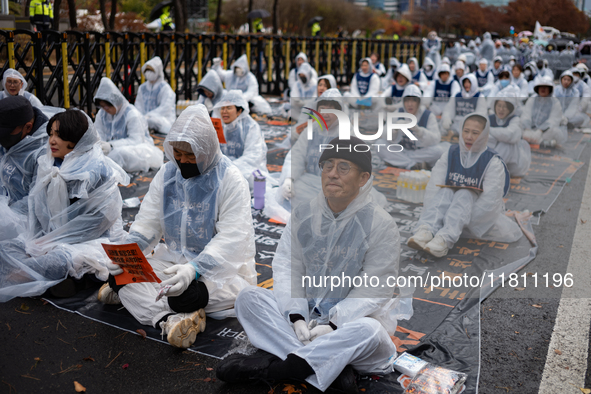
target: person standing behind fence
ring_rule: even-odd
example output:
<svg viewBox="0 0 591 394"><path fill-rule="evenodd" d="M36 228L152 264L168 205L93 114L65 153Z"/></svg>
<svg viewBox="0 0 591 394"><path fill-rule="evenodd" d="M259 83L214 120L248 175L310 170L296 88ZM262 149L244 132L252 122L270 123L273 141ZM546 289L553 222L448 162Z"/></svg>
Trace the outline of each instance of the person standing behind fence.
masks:
<svg viewBox="0 0 591 394"><path fill-rule="evenodd" d="M150 168L159 169L163 162L163 152L155 146L149 132L147 123L140 112L126 100L120 91L110 79L103 76L94 99L95 105L100 109L96 115L95 126L101 138L101 144L104 154L113 160L128 172L142 171L147 172Z"/></svg>
<svg viewBox="0 0 591 394"><path fill-rule="evenodd" d="M135 107L143 114L148 124L149 128L166 135L176 119L175 112L175 107L176 95L168 83L164 80L163 65L160 57L156 56L144 64L141 70L148 81L139 86L135 103Z"/></svg>
<svg viewBox="0 0 591 394"><path fill-rule="evenodd" d="M172 31L173 29L173 20L170 14L170 6L168 6L163 8L163 11L159 18L161 22L162 30L163 31Z"/></svg>
<svg viewBox="0 0 591 394"><path fill-rule="evenodd" d="M42 31L47 30L51 28L51 24L54 17L53 12L53 8L52 3L48 0L32 0L29 7L30 20L31 24L35 27L36 31Z"/></svg>
<svg viewBox="0 0 591 394"><path fill-rule="evenodd" d="M16 71L15 69L9 68L4 72L2 84L4 89L3 91L0 91L0 100L10 96L15 96L19 95L24 97L35 107L41 108L43 105L39 99L31 93L25 90L28 85L25 79L20 72Z"/></svg>

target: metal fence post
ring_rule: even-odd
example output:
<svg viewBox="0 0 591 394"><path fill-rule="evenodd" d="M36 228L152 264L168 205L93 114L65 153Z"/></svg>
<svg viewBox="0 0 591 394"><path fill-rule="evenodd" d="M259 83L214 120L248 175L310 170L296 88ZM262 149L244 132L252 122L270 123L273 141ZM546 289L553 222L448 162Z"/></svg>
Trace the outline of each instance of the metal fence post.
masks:
<svg viewBox="0 0 591 394"><path fill-rule="evenodd" d="M345 60L344 62L345 52L345 42L343 41L341 41L340 46L340 71L341 77L344 73L344 66Z"/></svg>
<svg viewBox="0 0 591 394"><path fill-rule="evenodd" d="M356 70L356 58L357 44L357 40L354 40L353 43L353 47L351 55L352 55L351 66L350 64L351 69L351 73L354 74Z"/></svg>
<svg viewBox="0 0 591 394"><path fill-rule="evenodd" d="M367 43L366 39L363 39L362 42L362 53L361 57L362 59L366 57L367 55L366 50L367 52Z"/></svg>
<svg viewBox="0 0 591 394"><path fill-rule="evenodd" d="M172 90L176 93L176 82L175 73L176 51L175 36L173 33L171 37L170 48L170 76L171 86Z"/></svg>
<svg viewBox="0 0 591 394"><path fill-rule="evenodd" d="M185 100L192 100L191 75L191 57L192 54L191 47L192 49L190 35L186 33L185 38L185 48L184 46L185 56L184 60L185 66L184 81L183 83Z"/></svg>
<svg viewBox="0 0 591 394"><path fill-rule="evenodd" d="M270 38L267 44L267 80L268 84L271 83L272 79L272 69L273 65L272 52L273 40L274 39ZM266 91L269 92L269 86Z"/></svg>
<svg viewBox="0 0 591 394"><path fill-rule="evenodd" d="M202 73L203 65L202 67L203 55L203 51L202 40L202 36L199 36L198 41L199 39L197 46L197 51L198 75L198 82L199 84L202 78Z"/></svg>
<svg viewBox="0 0 591 394"><path fill-rule="evenodd" d="M285 78L286 82L289 78L290 69L291 63L291 47L290 49L291 40L287 39L285 50Z"/></svg>
<svg viewBox="0 0 591 394"><path fill-rule="evenodd" d="M227 41L228 39L227 35L224 35L223 38L222 52L223 68L225 70L227 70L227 66L228 50L228 45Z"/></svg>
<svg viewBox="0 0 591 394"><path fill-rule="evenodd" d="M90 34L86 32L84 42L85 63L86 81L86 92L87 104L86 102L87 109L87 113L90 114L92 110L92 100L91 75L90 64L91 56L90 45L89 41L90 41Z"/></svg>
<svg viewBox="0 0 591 394"><path fill-rule="evenodd" d="M61 52L62 58L63 80L64 105L66 109L70 108L69 82L68 75L68 62L67 39L67 33L62 33Z"/></svg>
<svg viewBox="0 0 591 394"><path fill-rule="evenodd" d="M47 104L45 97L45 93L43 81L43 58L42 54L43 48L43 37L41 32L37 32L35 41L34 46L34 50L35 72L36 84L35 88L37 97L44 105Z"/></svg>
<svg viewBox="0 0 591 394"><path fill-rule="evenodd" d="M315 69L318 70L319 70L319 56L320 46L320 42L318 38L316 38L315 45Z"/></svg>
<svg viewBox="0 0 591 394"><path fill-rule="evenodd" d="M251 63L251 41L249 36L247 43L246 44L246 53L249 66Z"/></svg>
<svg viewBox="0 0 591 394"><path fill-rule="evenodd" d="M326 74L331 74L332 66L332 41L328 41L327 46L328 46L327 51L327 66Z"/></svg>
<svg viewBox="0 0 591 394"><path fill-rule="evenodd" d="M10 31L9 33L7 45L8 49L8 57L9 67L13 69L15 68L14 46L14 32Z"/></svg>
<svg viewBox="0 0 591 394"><path fill-rule="evenodd" d="M145 44L145 34L141 34L140 51L140 71L143 67L147 59L147 56ZM141 83L143 84L145 81L145 77L143 73L144 72L140 72L141 75Z"/></svg>
<svg viewBox="0 0 591 394"><path fill-rule="evenodd" d="M106 34L105 51L105 71L106 75L105 76L110 79L111 79L111 57L110 38L110 34L108 33Z"/></svg>

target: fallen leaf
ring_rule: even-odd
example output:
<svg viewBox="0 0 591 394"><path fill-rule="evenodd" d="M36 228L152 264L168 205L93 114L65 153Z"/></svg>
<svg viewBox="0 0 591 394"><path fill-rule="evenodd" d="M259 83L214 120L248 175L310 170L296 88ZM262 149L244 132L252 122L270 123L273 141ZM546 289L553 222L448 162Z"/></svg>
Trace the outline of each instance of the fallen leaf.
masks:
<svg viewBox="0 0 591 394"><path fill-rule="evenodd" d="M210 382L211 380L212 379L208 377L208 378L203 379L204 382Z"/></svg>
<svg viewBox="0 0 591 394"><path fill-rule="evenodd" d="M92 362L96 361L91 357L86 357L82 360L87 361L94 361Z"/></svg>
<svg viewBox="0 0 591 394"><path fill-rule="evenodd" d="M513 290L518 291L522 291L526 289L522 287L518 287Z"/></svg>
<svg viewBox="0 0 591 394"><path fill-rule="evenodd" d="M513 331L516 333L514 334L519 334L521 333L517 331Z"/></svg>
<svg viewBox="0 0 591 394"><path fill-rule="evenodd" d="M538 304L532 304L532 306L538 308L542 308L542 306Z"/></svg>
<svg viewBox="0 0 591 394"><path fill-rule="evenodd" d="M127 369L129 366L129 364L127 363L123 365L122 364L122 369Z"/></svg>
<svg viewBox="0 0 591 394"><path fill-rule="evenodd" d="M25 311L29 310L29 306L24 303L22 303L20 307L21 310Z"/></svg>
<svg viewBox="0 0 591 394"><path fill-rule="evenodd" d="M82 392L86 392L86 388L76 381L74 381L75 391L79 393Z"/></svg>
<svg viewBox="0 0 591 394"><path fill-rule="evenodd" d="M145 340L147 335L146 333L143 329L139 329L135 331L140 334Z"/></svg>
<svg viewBox="0 0 591 394"><path fill-rule="evenodd" d="M207 371L213 371L213 368L206 368Z"/></svg>
<svg viewBox="0 0 591 394"><path fill-rule="evenodd" d="M586 220L580 219L581 223L582 224L584 224L588 221ZM585 390L589 390L591 389L587 389ZM589 391L590 392L591 394L591 391Z"/></svg>
<svg viewBox="0 0 591 394"><path fill-rule="evenodd" d="M558 355L562 355L562 352L560 350L556 349L553 351Z"/></svg>
<svg viewBox="0 0 591 394"><path fill-rule="evenodd" d="M35 357L34 360L38 362L42 360L38 357Z"/></svg>
<svg viewBox="0 0 591 394"><path fill-rule="evenodd" d="M585 388L580 388L581 392L585 394L591 394L591 389Z"/></svg>
<svg viewBox="0 0 591 394"><path fill-rule="evenodd" d="M567 366L567 367L564 368L567 370L569 370L571 368Z"/></svg>
<svg viewBox="0 0 591 394"><path fill-rule="evenodd" d="M301 390L296 388L295 386L290 384L286 384L282 391L283 392L287 392L287 394L298 394L303 392Z"/></svg>

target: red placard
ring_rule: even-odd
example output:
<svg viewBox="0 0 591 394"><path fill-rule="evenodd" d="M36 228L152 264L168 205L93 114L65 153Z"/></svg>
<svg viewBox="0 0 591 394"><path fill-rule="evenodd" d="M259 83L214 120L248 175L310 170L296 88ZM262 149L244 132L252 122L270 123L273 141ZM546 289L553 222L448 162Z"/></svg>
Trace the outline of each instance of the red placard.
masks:
<svg viewBox="0 0 591 394"><path fill-rule="evenodd" d="M152 268L136 242L131 244L116 245L110 244L101 244L108 256L114 263L119 265L125 271L121 274L114 277L118 286L131 283L152 282L161 283L161 280L157 277Z"/></svg>
<svg viewBox="0 0 591 394"><path fill-rule="evenodd" d="M213 125L216 130L219 142L223 144L226 144L226 140L224 135L222 122L221 119L217 118L211 118Z"/></svg>

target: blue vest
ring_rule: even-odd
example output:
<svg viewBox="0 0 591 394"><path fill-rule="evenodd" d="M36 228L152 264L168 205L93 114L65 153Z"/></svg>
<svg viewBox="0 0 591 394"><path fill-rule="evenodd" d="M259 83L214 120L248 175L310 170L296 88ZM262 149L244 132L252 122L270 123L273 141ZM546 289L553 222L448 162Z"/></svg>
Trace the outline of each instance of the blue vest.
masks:
<svg viewBox="0 0 591 394"><path fill-rule="evenodd" d="M427 80L432 81L434 80L435 72L432 72L430 76L426 73L424 73L424 74L427 79Z"/></svg>
<svg viewBox="0 0 591 394"><path fill-rule="evenodd" d="M489 123L490 127L507 127L509 124L512 118L514 118L514 115L508 117L506 120L505 124L501 126L499 126L496 120L496 116L494 114L490 114L492 115L489 115Z"/></svg>
<svg viewBox="0 0 591 394"><path fill-rule="evenodd" d="M220 144L220 148L223 154L230 158L235 159L241 157L243 154L245 143L244 141L245 137L241 127L236 127L231 131L227 131L224 127L224 135L226 140L226 144Z"/></svg>
<svg viewBox="0 0 591 394"><path fill-rule="evenodd" d="M501 67L498 69L494 69L494 67L490 70L489 71L493 74L495 83L498 79L498 76L502 70L502 67Z"/></svg>
<svg viewBox="0 0 591 394"><path fill-rule="evenodd" d="M480 76L480 71L478 71L476 72L476 76L479 88L485 86L488 81L488 75L490 71L491 70L487 70L487 72L483 75L485 76Z"/></svg>
<svg viewBox="0 0 591 394"><path fill-rule="evenodd" d="M369 88L370 80L373 75L373 74L368 75L370 76L365 77L361 76L359 72L356 73L356 78L357 86L358 90L361 95L365 95L367 92Z"/></svg>
<svg viewBox="0 0 591 394"><path fill-rule="evenodd" d="M405 149L414 150L421 149L417 147L417 141L411 139L403 132L402 140L398 143ZM425 128L427 127L428 121L431 111L425 110L418 121L417 126ZM400 108L398 112L405 112L404 108Z"/></svg>
<svg viewBox="0 0 591 394"><path fill-rule="evenodd" d="M482 186L484 179L484 175L492 158L496 156L500 159L503 164L505 175L505 180L503 196L508 193L510 186L510 176L506 166L503 160L494 150L487 148L480 156L475 164L468 168L464 167L461 163L460 154L460 148L458 144L455 144L450 147L448 155L448 164L445 184L449 186L465 186L474 187L482 190Z"/></svg>
<svg viewBox="0 0 591 394"><path fill-rule="evenodd" d="M477 106L478 100L479 95L480 97L480 92L476 93L473 97L468 98L464 98L461 96L461 92L456 94L455 98L456 116L465 116L475 111Z"/></svg>
<svg viewBox="0 0 591 394"><path fill-rule="evenodd" d="M412 76L412 82L419 82L420 80L420 78L422 73L420 69L416 74L417 75Z"/></svg>
<svg viewBox="0 0 591 394"><path fill-rule="evenodd" d="M404 90L404 88L400 89L398 89L398 85L392 85L391 88L391 97L394 97L401 98L403 94Z"/></svg>
<svg viewBox="0 0 591 394"><path fill-rule="evenodd" d="M216 201L219 188L219 180L223 179L226 169L233 164L228 158L222 157L214 168L202 175L188 179L184 179L174 162L165 163L162 216L164 239L168 248L183 255L190 260L196 258L210 241L215 234L215 227L217 216ZM185 245L181 244L185 237Z"/></svg>
<svg viewBox="0 0 591 394"><path fill-rule="evenodd" d="M443 84L440 80L436 80L435 82L434 97L434 101L437 102L447 102L447 99L452 96L451 95L451 89L453 82L448 84Z"/></svg>

